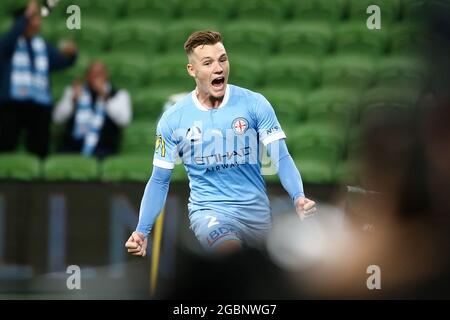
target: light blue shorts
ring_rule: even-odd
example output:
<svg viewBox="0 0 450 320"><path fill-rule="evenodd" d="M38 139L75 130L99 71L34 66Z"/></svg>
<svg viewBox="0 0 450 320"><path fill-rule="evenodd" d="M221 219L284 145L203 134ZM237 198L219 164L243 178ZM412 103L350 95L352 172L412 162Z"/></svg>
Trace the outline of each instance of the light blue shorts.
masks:
<svg viewBox="0 0 450 320"><path fill-rule="evenodd" d="M261 247L271 226L261 229L250 228L234 218L213 210L199 210L190 215L190 227L193 232L204 248L208 250L214 250L216 247L229 240L236 240L240 242L243 247Z"/></svg>

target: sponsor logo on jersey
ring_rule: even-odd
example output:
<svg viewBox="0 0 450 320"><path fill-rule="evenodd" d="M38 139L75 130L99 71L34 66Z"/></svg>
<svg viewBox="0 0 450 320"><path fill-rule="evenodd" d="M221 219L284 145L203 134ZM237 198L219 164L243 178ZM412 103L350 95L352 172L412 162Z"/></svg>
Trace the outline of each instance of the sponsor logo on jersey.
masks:
<svg viewBox="0 0 450 320"><path fill-rule="evenodd" d="M206 156L200 157L195 157L194 160L197 165L208 165L218 163L226 163L228 159L229 160L234 159L239 159L244 160L245 156L248 156L252 154L252 148L248 146L242 148L238 150L228 151L224 154L222 153L218 153Z"/></svg>
<svg viewBox="0 0 450 320"><path fill-rule="evenodd" d="M208 235L206 239L209 246L213 245L219 240L226 237L239 238L237 231L231 226L223 226L223 225L213 229L213 230L208 233Z"/></svg>

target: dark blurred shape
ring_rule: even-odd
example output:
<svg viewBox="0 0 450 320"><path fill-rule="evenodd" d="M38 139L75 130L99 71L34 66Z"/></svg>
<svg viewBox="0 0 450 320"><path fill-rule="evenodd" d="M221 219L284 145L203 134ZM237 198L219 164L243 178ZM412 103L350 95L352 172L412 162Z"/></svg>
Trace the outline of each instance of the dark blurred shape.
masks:
<svg viewBox="0 0 450 320"><path fill-rule="evenodd" d="M292 289L284 272L271 261L264 252L253 249L246 249L224 256L212 256L195 254L182 249L178 253L176 273L171 289L167 291L167 295L158 298L179 299L252 299L295 299Z"/></svg>
<svg viewBox="0 0 450 320"><path fill-rule="evenodd" d="M19 8L15 10L14 10L13 14L14 20L16 20L22 17L25 13L26 7L24 6Z"/></svg>

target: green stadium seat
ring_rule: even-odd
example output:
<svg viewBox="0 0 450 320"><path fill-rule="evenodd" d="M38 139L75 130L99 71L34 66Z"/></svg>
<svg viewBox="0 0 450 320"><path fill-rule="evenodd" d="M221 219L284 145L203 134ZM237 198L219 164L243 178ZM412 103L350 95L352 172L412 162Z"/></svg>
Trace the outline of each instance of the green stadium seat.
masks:
<svg viewBox="0 0 450 320"><path fill-rule="evenodd" d="M172 172L171 179L172 182L184 182L188 180L187 174L185 168L183 164L176 164Z"/></svg>
<svg viewBox="0 0 450 320"><path fill-rule="evenodd" d="M64 10L64 15L51 14L50 16L42 20L41 31L45 39L56 46L58 45L60 41L66 40L70 40L74 41L78 46L80 50L84 48L78 39L81 33L87 33L82 29L85 27L84 22L84 17L82 17L81 24L81 29L68 29L66 23L67 16ZM95 22L91 24L88 22L93 20L92 19L86 18L87 23L86 27L90 29L94 28ZM101 44L105 43L104 42L102 37ZM102 25L102 22L97 23ZM98 44L95 44L97 49ZM95 28L93 32L96 32ZM62 6L59 5L58 8Z"/></svg>
<svg viewBox="0 0 450 320"><path fill-rule="evenodd" d="M65 127L66 124L58 124L54 122L53 121L50 125L50 135L49 140L50 138L49 150L49 154L52 154L57 153L59 148L62 141L62 137L64 133ZM57 97L56 101L61 97Z"/></svg>
<svg viewBox="0 0 450 320"><path fill-rule="evenodd" d="M262 74L261 62L257 58L253 59L249 59L248 56L238 56L230 55L228 56L230 63L230 68L229 83L244 87L251 89L254 89L260 86L261 82L261 72Z"/></svg>
<svg viewBox="0 0 450 320"><path fill-rule="evenodd" d="M301 54L322 55L326 53L330 50L333 37L331 27L328 23L318 22L293 22L284 24L281 28L279 39L278 49L281 54Z"/></svg>
<svg viewBox="0 0 450 320"><path fill-rule="evenodd" d="M149 152L149 155L145 156L124 155L112 156L105 159L102 165L102 181L146 181L150 178L152 169L152 162L153 158Z"/></svg>
<svg viewBox="0 0 450 320"><path fill-rule="evenodd" d="M427 48L428 38L427 30L422 27L416 23L403 23L393 26L390 39L390 46L391 54L395 55L398 54L409 54L412 52L421 52L418 50L422 49Z"/></svg>
<svg viewBox="0 0 450 320"><path fill-rule="evenodd" d="M283 130L286 135L286 142L288 146L292 146L295 142L296 135L299 127L305 124L305 120L298 121L296 118L295 121L286 121L286 119L282 120L280 120L280 124ZM293 150L290 150L291 154L292 156L293 154Z"/></svg>
<svg viewBox="0 0 450 320"><path fill-rule="evenodd" d="M395 87L389 86L379 86L366 91L361 97L360 104L360 108L361 112L366 112L373 108L382 107L386 106L391 107L411 108L416 105L419 97L419 91L414 88L410 87L403 87L399 86Z"/></svg>
<svg viewBox="0 0 450 320"><path fill-rule="evenodd" d="M47 158L44 164L44 178L49 181L70 180L83 181L96 180L99 176L97 159L91 158L76 154L65 154L63 155L54 155Z"/></svg>
<svg viewBox="0 0 450 320"><path fill-rule="evenodd" d="M350 126L347 139L346 152L346 157L347 161L356 161L361 158L363 152L366 144L366 142L363 136L363 132L362 125L358 124L351 127Z"/></svg>
<svg viewBox="0 0 450 320"><path fill-rule="evenodd" d="M146 88L142 88L138 91L132 96L133 106L133 115L134 119L138 121L142 120L144 121L155 120L159 118L163 111L163 108L168 99L170 95L178 93L179 92L172 88L163 88L150 87Z"/></svg>
<svg viewBox="0 0 450 320"><path fill-rule="evenodd" d="M51 18L47 18L41 25L40 34L43 36L45 40L51 42L49 43L55 44L58 42L58 38L56 34L57 24L58 24L60 19ZM1 24L0 22L0 26L1 28Z"/></svg>
<svg viewBox="0 0 450 320"><path fill-rule="evenodd" d="M423 59L410 56L390 56L380 60L377 67L376 76L376 83L379 85L390 86L388 85L396 86L418 88L422 88L425 84L427 68Z"/></svg>
<svg viewBox="0 0 450 320"><path fill-rule="evenodd" d="M64 93L65 87L71 84L69 83L57 82L52 85L51 90L52 96L55 103L56 104L62 97Z"/></svg>
<svg viewBox="0 0 450 320"><path fill-rule="evenodd" d="M0 179L5 180L3 179L31 180L35 179L40 178L41 174L41 166L39 158L35 156L30 154L14 153L0 153Z"/></svg>
<svg viewBox="0 0 450 320"><path fill-rule="evenodd" d="M154 153L156 129L157 124L156 120L140 121L136 121L132 122L129 126L125 128L121 145L121 154L134 155L140 155L145 157L149 157Z"/></svg>
<svg viewBox="0 0 450 320"><path fill-rule="evenodd" d="M302 160L301 158L295 161L295 163L301 174L302 180L304 183L313 184L329 184L334 182L334 167L336 166L328 162L313 160L315 159L306 159Z"/></svg>
<svg viewBox="0 0 450 320"><path fill-rule="evenodd" d="M166 21L171 20L174 16L176 12L176 6L177 0L135 0L131 1L126 1L126 10L127 19L142 18L148 19L150 21L157 20Z"/></svg>
<svg viewBox="0 0 450 320"><path fill-rule="evenodd" d="M111 50L115 52L128 52L140 54L149 54L157 52L161 49L161 39L162 29L161 24L146 20L130 19L125 19L125 20L115 23L112 30L112 34L114 35L111 40Z"/></svg>
<svg viewBox="0 0 450 320"><path fill-rule="evenodd" d="M73 81L77 78L83 79L86 74L86 70L87 66L77 63L76 65L70 68L60 71L51 74L52 84L53 85L60 86L58 85L66 86L71 85Z"/></svg>
<svg viewBox="0 0 450 320"><path fill-rule="evenodd" d="M426 11L429 0L402 0L401 11L401 15L403 19L403 20L410 21L419 21L422 17L423 19L424 14Z"/></svg>
<svg viewBox="0 0 450 320"><path fill-rule="evenodd" d="M50 16L43 18L41 24L40 33L44 38L47 42L48 41L56 46L60 40L65 40L70 39L75 40L77 32L81 30L71 30L67 28L66 21L68 15L66 15L64 6L58 5L54 10ZM64 7L64 16L62 12L61 12ZM0 21L0 26L1 26L3 18ZM13 22L11 19L11 23ZM1 19L1 13L0 16Z"/></svg>
<svg viewBox="0 0 450 320"><path fill-rule="evenodd" d="M318 122L322 121L326 123L331 123L344 128L351 125L357 116L359 99L359 94L354 89L350 88L347 89L338 87L323 87L320 89L312 92L306 97L304 102L306 113L307 121Z"/></svg>
<svg viewBox="0 0 450 320"><path fill-rule="evenodd" d="M71 85L75 79L79 79L83 81L89 64L91 62L90 57L86 55L85 51L79 53L77 60L75 65L67 69L60 71L56 71L51 73L51 86L53 97L56 103L63 93L65 87Z"/></svg>
<svg viewBox="0 0 450 320"><path fill-rule="evenodd" d="M161 87L171 87L175 88L179 91L191 91L195 86L194 80L188 73L186 68L187 62L188 64L187 58L184 53L181 52L175 55L161 56L156 57L151 61L149 66L151 82L152 86Z"/></svg>
<svg viewBox="0 0 450 320"><path fill-rule="evenodd" d="M345 151L346 129L321 122L315 123L311 121L297 127L286 140L290 150L292 150L296 160L308 160L326 163L334 165L342 159Z"/></svg>
<svg viewBox="0 0 450 320"><path fill-rule="evenodd" d="M210 19L213 14L216 21L225 21L230 18L232 14L232 10L233 4L236 0L209 1L211 0L190 0L188 1L183 1L179 6L179 10L182 18L191 19Z"/></svg>
<svg viewBox="0 0 450 320"><path fill-rule="evenodd" d="M52 81L51 89L51 93L55 104L58 103L59 99L63 97L62 96L66 87L71 85L73 80L74 79L70 77L64 73L65 74L61 73L57 74L52 74L51 77L51 83ZM69 80L69 78L72 79L71 82L67 82L66 79Z"/></svg>
<svg viewBox="0 0 450 320"><path fill-rule="evenodd" d="M318 72L319 70L317 61L315 58L306 56L276 56L267 61L264 75L264 85L278 88L303 89L309 89L316 85Z"/></svg>
<svg viewBox="0 0 450 320"><path fill-rule="evenodd" d="M374 59L370 56L350 54L335 55L327 57L322 60L321 85L324 86L333 86L350 87L355 89L363 89L371 84L375 66Z"/></svg>
<svg viewBox="0 0 450 320"><path fill-rule="evenodd" d="M377 5L380 7L381 15L381 21L382 25L387 22L394 22L399 19L400 15L400 0L348 0L349 13L350 19L361 22L364 22L364 27L366 21L369 16L367 12L367 8L371 5Z"/></svg>
<svg viewBox="0 0 450 320"><path fill-rule="evenodd" d="M78 57L74 66L70 68L79 68L85 71L86 71L88 67L93 61L94 60L102 57L102 55L92 54L94 55L91 54L87 51L83 51L78 53Z"/></svg>
<svg viewBox="0 0 450 320"><path fill-rule="evenodd" d="M27 0L2 0L2 6L1 10L5 16L13 17L13 13L18 9L22 7L26 7L26 6L28 2Z"/></svg>
<svg viewBox="0 0 450 320"><path fill-rule="evenodd" d="M383 26L381 30L369 30L365 23L359 21L357 22L352 22L339 24L336 29L336 52L340 53L363 54L367 54L375 56L385 53L387 46L387 38L391 30L390 26Z"/></svg>
<svg viewBox="0 0 450 320"><path fill-rule="evenodd" d="M188 37L194 32L200 30L204 30L208 29L213 30L217 30L217 21L204 20L206 21L198 20L183 19L181 20L177 20L170 23L165 31L165 49L169 52L176 54L184 54L184 44Z"/></svg>
<svg viewBox="0 0 450 320"><path fill-rule="evenodd" d="M236 15L238 19L246 20L251 19L264 19L267 21L279 21L285 18L287 14L287 2L283 0L276 1L270 0L248 0L244 1L236 1L234 6Z"/></svg>
<svg viewBox="0 0 450 320"><path fill-rule="evenodd" d="M80 47L80 49L86 49L91 53L101 52L105 50L109 44L110 38L110 27L107 21L91 18L83 18L82 23L81 30L67 30L67 32L73 32L75 31L77 43Z"/></svg>
<svg viewBox="0 0 450 320"><path fill-rule="evenodd" d="M283 127L289 123L295 124L305 117L304 102L304 97L298 90L292 89L280 89L266 88L260 92L266 97L266 99L270 102L274 109L282 127Z"/></svg>
<svg viewBox="0 0 450 320"><path fill-rule="evenodd" d="M1 36L5 33L9 31L12 26L13 22L13 19L9 17L1 17L0 15L0 34Z"/></svg>
<svg viewBox="0 0 450 320"><path fill-rule="evenodd" d="M345 0L335 0L331 1L327 0L303 0L299 1L293 0L291 2L290 10L292 13L294 19L302 21L310 20L333 21L337 21L341 19L343 15Z"/></svg>
<svg viewBox="0 0 450 320"><path fill-rule="evenodd" d="M273 45L275 38L275 34L276 30L274 25L265 21L235 21L226 25L222 33L227 51L230 55L237 54L248 54L252 56L264 56L270 54L273 49Z"/></svg>
<svg viewBox="0 0 450 320"><path fill-rule="evenodd" d="M100 17L104 20L112 20L120 16L123 10L123 6L126 1L124 0L95 1L88 0L78 0L73 3L79 6L81 11L82 29L84 28L84 18L93 18L97 19ZM65 7L67 8L72 3L68 3ZM61 3L59 6L63 6Z"/></svg>
<svg viewBox="0 0 450 320"><path fill-rule="evenodd" d="M354 160L348 160L338 164L335 169L334 175L336 181L342 184L359 185L361 182L361 177L362 165L360 161Z"/></svg>
<svg viewBox="0 0 450 320"><path fill-rule="evenodd" d="M83 80L86 72L86 66L77 63L77 65L65 70L51 73L51 80L52 86L51 86L53 97L56 103L63 93L65 86L71 86L75 79L79 79Z"/></svg>
<svg viewBox="0 0 450 320"><path fill-rule="evenodd" d="M134 87L141 87L147 85L149 82L149 71L150 65L148 55L142 54L120 53L118 52L105 56L101 59L109 69L112 80L119 87L128 89Z"/></svg>
<svg viewBox="0 0 450 320"><path fill-rule="evenodd" d="M9 23L10 18L12 21L12 16L7 13L9 12L6 12L2 9L0 12L0 35L3 31L3 24L6 20Z"/></svg>

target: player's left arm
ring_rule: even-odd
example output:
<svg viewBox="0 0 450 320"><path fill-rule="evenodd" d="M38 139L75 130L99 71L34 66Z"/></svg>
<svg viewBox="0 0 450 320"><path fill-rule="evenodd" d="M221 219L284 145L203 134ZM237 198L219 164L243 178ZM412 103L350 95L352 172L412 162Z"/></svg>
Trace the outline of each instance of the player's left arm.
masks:
<svg viewBox="0 0 450 320"><path fill-rule="evenodd" d="M288 151L287 146L284 139L280 139L272 142L266 146L271 159L275 165L281 183L290 196L295 206L297 214L302 219L312 214L316 211L315 202L305 197L301 175Z"/></svg>
<svg viewBox="0 0 450 320"><path fill-rule="evenodd" d="M170 178L172 173L171 169L160 168L155 166L152 173L151 177L148 182L145 189L140 206L139 219L136 229L127 241L125 245L131 255L144 256L145 258L147 246L147 239L157 218L160 214L163 207L166 201L169 188Z"/></svg>
<svg viewBox="0 0 450 320"><path fill-rule="evenodd" d="M305 197L301 175L288 151L285 141L286 136L281 127L276 116L274 109L264 96L257 94L257 103L255 109L257 128L260 139L266 147L271 158L277 169L278 175L283 186L290 196L293 201L297 212L301 219L308 215L312 214L316 210L315 206L315 202Z"/></svg>

